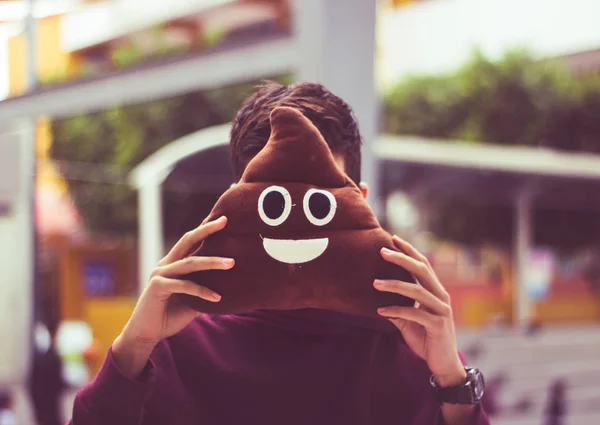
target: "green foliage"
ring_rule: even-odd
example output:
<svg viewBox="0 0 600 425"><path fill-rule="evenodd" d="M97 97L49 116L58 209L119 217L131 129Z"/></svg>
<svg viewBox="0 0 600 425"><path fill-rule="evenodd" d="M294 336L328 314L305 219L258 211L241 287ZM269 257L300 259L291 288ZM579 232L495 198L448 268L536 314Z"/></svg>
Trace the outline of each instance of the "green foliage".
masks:
<svg viewBox="0 0 600 425"><path fill-rule="evenodd" d="M415 76L404 79L383 96L383 132L413 135L475 143L539 146L563 150L600 153L600 77L575 78L560 61L536 61L524 50L509 51L500 61L491 61L478 52L458 71L444 75ZM462 201L439 201L436 206L439 213L432 224L435 232L441 237L469 243L491 242L507 244L512 240L512 210L510 205L491 208L475 205L469 205ZM598 229L589 226L593 221L588 215L578 216L579 230L562 231L565 217L549 212L540 211L536 220L544 225L544 231L536 235L536 242L561 247L574 247L592 243Z"/></svg>
<svg viewBox="0 0 600 425"><path fill-rule="evenodd" d="M126 67L136 63L140 61L143 57L142 50L138 43L134 39L129 41L125 42L114 48L114 49L111 53L111 59L115 65L119 68Z"/></svg>
<svg viewBox="0 0 600 425"><path fill-rule="evenodd" d="M399 134L408 134L486 143L513 145L545 146L561 149L600 152L600 125L596 118L600 113L600 84L598 78L575 79L561 63L554 61L534 61L526 51L517 50L507 53L501 61L492 62L477 51L467 64L454 73L436 76L415 76L404 79L384 95L384 131Z"/></svg>
<svg viewBox="0 0 600 425"><path fill-rule="evenodd" d="M224 38L226 34L224 30L216 29L207 30L199 35L200 39L205 47L208 48L213 47L219 44Z"/></svg>
<svg viewBox="0 0 600 425"><path fill-rule="evenodd" d="M172 46L169 43L166 36L166 29L165 25L158 25L148 29L148 35L154 48L145 51L138 40L134 38L128 39L120 44L111 51L110 58L117 69L125 68L137 64L157 58L170 57L182 54L188 53L189 47L184 45Z"/></svg>

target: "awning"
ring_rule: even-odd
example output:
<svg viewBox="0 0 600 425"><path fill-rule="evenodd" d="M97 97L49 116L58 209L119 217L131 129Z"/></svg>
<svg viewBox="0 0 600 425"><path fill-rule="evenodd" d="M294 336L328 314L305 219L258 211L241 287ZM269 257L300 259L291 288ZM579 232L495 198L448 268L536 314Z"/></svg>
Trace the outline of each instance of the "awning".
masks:
<svg viewBox="0 0 600 425"><path fill-rule="evenodd" d="M550 149L515 146L503 146L452 141L431 140L417 137L395 136L381 136L375 148L377 156L382 162L381 180L385 183L387 192L399 188L416 196L436 199L459 198L487 204L511 203L526 189L533 197L536 206L556 208L600 209L600 155L584 153L568 153Z"/></svg>
<svg viewBox="0 0 600 425"><path fill-rule="evenodd" d="M100 110L116 105L134 104L177 95L192 91L210 89L257 79L280 75L293 71L296 60L292 46L293 42L289 36L281 35L224 43L211 50L188 56L131 67L125 70L94 78L37 90L20 96L12 97L0 102L0 123L20 118L45 115L56 118Z"/></svg>

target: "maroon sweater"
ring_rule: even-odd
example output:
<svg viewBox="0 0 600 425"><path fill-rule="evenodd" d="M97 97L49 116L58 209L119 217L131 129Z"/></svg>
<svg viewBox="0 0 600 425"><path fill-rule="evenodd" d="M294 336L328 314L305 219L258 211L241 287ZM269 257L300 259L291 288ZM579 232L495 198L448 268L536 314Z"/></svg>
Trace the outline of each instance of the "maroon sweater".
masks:
<svg viewBox="0 0 600 425"><path fill-rule="evenodd" d="M398 425L443 425L439 405L429 384L430 372L425 362L416 356L404 342L399 331L388 320L352 316L317 310L303 310L284 312L264 311L232 316L202 316L178 334L165 340L155 348L145 371L138 380L129 379L120 372L110 352L96 379L78 393L74 403L72 425L235 425L239 424L294 425L342 424L347 425L389 424ZM478 407L471 425L490 425L484 412Z"/></svg>

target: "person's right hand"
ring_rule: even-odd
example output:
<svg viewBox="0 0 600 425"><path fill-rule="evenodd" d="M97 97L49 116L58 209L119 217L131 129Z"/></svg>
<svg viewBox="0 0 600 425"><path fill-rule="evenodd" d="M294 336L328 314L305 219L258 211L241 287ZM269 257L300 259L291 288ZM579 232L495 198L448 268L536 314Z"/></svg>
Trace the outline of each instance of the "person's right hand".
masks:
<svg viewBox="0 0 600 425"><path fill-rule="evenodd" d="M228 221L224 216L214 221L203 224L184 235L158 264L151 274L148 284L142 293L128 323L113 344L112 350L114 358L122 371L133 378L142 372L155 345L163 339L179 332L201 313L193 310L176 297L170 297L174 294L186 294L199 297L212 302L218 302L221 297L212 291L193 282L176 278L192 272L207 270L226 270L233 267L235 260L227 258L191 256L205 238L223 229Z"/></svg>

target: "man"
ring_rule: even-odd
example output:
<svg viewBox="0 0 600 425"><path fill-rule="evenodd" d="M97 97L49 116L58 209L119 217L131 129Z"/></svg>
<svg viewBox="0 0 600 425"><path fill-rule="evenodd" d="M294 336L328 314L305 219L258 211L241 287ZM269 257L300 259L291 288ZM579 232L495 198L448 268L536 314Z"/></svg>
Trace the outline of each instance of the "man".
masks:
<svg viewBox="0 0 600 425"><path fill-rule="evenodd" d="M375 280L375 289L406 295L418 301L419 308L391 307L380 311L382 318L368 318L312 309L289 311L259 311L236 315L202 315L187 308L170 296L175 293L189 294L217 303L221 296L205 288L177 278L190 272L213 269L227 270L235 266L235 259L190 257L204 239L227 226L227 218L223 217L187 233L158 264L128 323L115 341L101 370L95 380L77 395L73 413L73 425L100 424L184 425L189 424L335 424L488 425L487 420L478 402L480 392L474 393L476 370L467 372L458 354L449 297L424 257L404 241L394 238L398 252L381 250L384 259L410 271L419 279L420 285ZM360 183L360 148L362 141L351 107L320 85L305 83L287 87L269 82L246 101L234 119L231 134L231 160L238 180L248 163L266 144L270 134L269 116L275 106L295 107L316 125L326 140L339 165L356 183ZM361 183L363 196L368 188Z"/></svg>
<svg viewBox="0 0 600 425"><path fill-rule="evenodd" d="M38 425L59 425L61 421L60 403L62 395L67 385L63 377L63 364L57 348L57 335L59 323L49 319L46 323L41 322L36 325L36 342L31 371L29 378L29 390Z"/></svg>

